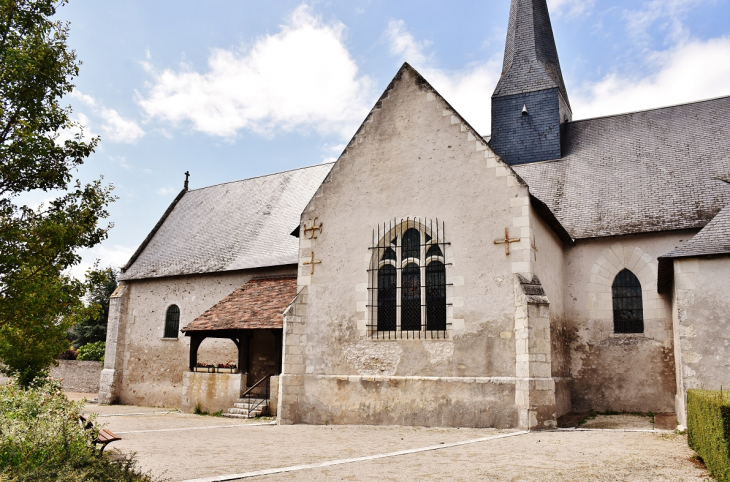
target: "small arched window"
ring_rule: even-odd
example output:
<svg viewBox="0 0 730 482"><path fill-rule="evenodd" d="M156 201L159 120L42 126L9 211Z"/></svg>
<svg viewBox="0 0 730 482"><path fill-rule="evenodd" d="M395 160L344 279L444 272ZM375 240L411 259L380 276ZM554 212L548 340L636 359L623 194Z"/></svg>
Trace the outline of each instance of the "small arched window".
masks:
<svg viewBox="0 0 730 482"><path fill-rule="evenodd" d="M164 338L178 338L178 334L180 315L180 310L178 306L173 304L174 305L169 306L166 313L165 323Z"/></svg>
<svg viewBox="0 0 730 482"><path fill-rule="evenodd" d="M615 333L644 333L642 290L641 285L637 277L627 269L623 269L615 278L612 286L614 329Z"/></svg>

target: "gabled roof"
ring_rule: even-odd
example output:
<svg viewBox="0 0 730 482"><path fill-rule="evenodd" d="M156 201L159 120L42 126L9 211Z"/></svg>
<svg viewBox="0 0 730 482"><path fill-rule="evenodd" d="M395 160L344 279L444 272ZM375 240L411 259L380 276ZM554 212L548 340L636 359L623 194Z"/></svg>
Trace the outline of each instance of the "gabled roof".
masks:
<svg viewBox="0 0 730 482"><path fill-rule="evenodd" d="M287 277L254 278L247 282L183 328L183 332L255 329L281 329L283 325L283 313L294 299L297 293L297 281L295 276Z"/></svg>
<svg viewBox="0 0 730 482"><path fill-rule="evenodd" d="M502 74L494 93L495 97L505 96L554 88L559 88L565 102L569 104L568 98L561 70L546 0L512 0L504 58Z"/></svg>
<svg viewBox="0 0 730 482"><path fill-rule="evenodd" d="M514 170L527 182L533 195L544 202L574 239L685 229L700 229L711 221L719 211L730 203L730 117L730 96L706 101L658 109L573 122L564 124L563 159L513 166Z"/></svg>
<svg viewBox="0 0 730 482"><path fill-rule="evenodd" d="M290 235L292 227L299 224L301 212L331 169L332 163L315 166L193 190L181 193L126 267L119 279L128 280L227 271L293 264L297 263L298 240Z"/></svg>
<svg viewBox="0 0 730 482"><path fill-rule="evenodd" d="M728 205L709 223L698 233L686 243L673 251L660 257L662 258L672 258L691 257L724 254L730 254L730 205Z"/></svg>

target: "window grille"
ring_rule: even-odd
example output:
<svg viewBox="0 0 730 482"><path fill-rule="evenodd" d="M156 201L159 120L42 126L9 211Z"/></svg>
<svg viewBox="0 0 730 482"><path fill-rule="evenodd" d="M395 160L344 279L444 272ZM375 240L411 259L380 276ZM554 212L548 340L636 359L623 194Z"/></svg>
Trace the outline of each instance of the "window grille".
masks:
<svg viewBox="0 0 730 482"><path fill-rule="evenodd" d="M445 226L443 222L421 219L407 219L401 222L393 221L381 225L373 231L372 262L369 272L371 284L368 308L370 316L368 327L369 336L380 339L413 338L446 338L448 325L447 316L447 287L452 285L447 283L445 249Z"/></svg>
<svg viewBox="0 0 730 482"><path fill-rule="evenodd" d="M637 277L628 269L624 269L615 277L612 287L614 326L615 333L644 333L642 290L641 285Z"/></svg>
<svg viewBox="0 0 730 482"><path fill-rule="evenodd" d="M166 314L164 336L166 338L178 338L178 334L180 315L180 308L176 305L171 305L167 310Z"/></svg>

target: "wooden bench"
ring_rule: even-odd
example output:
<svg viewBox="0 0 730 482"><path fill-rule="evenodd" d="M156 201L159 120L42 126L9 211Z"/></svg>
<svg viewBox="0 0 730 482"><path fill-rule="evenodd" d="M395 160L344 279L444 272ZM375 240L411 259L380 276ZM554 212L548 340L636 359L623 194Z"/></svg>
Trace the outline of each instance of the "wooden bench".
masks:
<svg viewBox="0 0 730 482"><path fill-rule="evenodd" d="M122 440L122 439L111 431L105 428L101 428L96 439L94 441L95 444L100 444L99 456L102 455L104 450L108 444L115 441ZM85 417L79 415L79 421L83 426L85 430L89 430L94 428L93 423L88 421Z"/></svg>

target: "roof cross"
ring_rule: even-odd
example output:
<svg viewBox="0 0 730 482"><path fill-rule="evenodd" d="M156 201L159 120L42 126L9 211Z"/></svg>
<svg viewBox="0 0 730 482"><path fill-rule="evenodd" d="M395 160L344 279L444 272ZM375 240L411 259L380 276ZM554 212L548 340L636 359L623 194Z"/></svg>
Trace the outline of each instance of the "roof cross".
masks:
<svg viewBox="0 0 730 482"><path fill-rule="evenodd" d="M185 176L184 188L186 191L189 187L189 177L190 175L189 171L184 172Z"/></svg>

